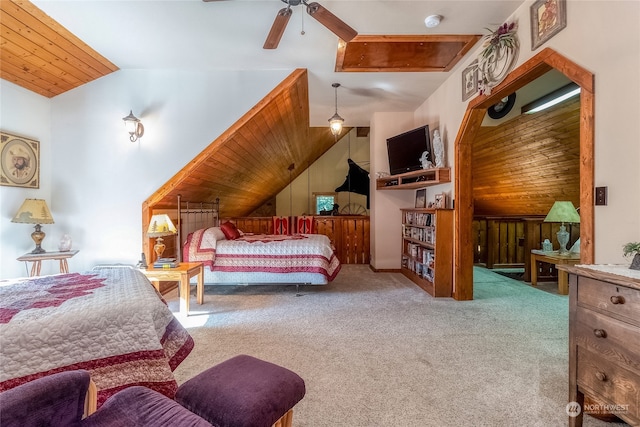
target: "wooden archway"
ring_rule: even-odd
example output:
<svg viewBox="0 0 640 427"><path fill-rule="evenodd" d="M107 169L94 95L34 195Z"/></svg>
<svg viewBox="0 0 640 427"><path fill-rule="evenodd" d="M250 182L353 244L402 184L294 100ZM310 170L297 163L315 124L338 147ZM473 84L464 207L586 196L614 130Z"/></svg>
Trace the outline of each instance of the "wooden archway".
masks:
<svg viewBox="0 0 640 427"><path fill-rule="evenodd" d="M593 202L594 180L594 75L553 50L546 48L511 72L503 82L494 88L490 95L480 95L470 101L456 138L454 147L455 181L455 200L454 299L459 300L473 300L473 237L472 233L473 203L471 167L472 159L472 145L488 108L503 98L528 84L552 69L558 70L581 87L580 103L580 231L581 263L594 263L594 209Z"/></svg>

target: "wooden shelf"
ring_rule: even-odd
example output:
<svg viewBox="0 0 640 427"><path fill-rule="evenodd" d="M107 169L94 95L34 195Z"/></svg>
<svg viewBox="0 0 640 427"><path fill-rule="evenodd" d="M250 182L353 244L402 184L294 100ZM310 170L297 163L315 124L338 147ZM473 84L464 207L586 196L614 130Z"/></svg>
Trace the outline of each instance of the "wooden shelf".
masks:
<svg viewBox="0 0 640 427"><path fill-rule="evenodd" d="M376 189L381 190L393 190L416 189L450 182L451 179L450 168L434 168L432 169L425 169L409 172L403 174L387 176L376 180Z"/></svg>
<svg viewBox="0 0 640 427"><path fill-rule="evenodd" d="M402 209L402 241L401 272L421 288L434 297L452 297L452 278L453 250L452 234L453 224L453 209L414 208Z"/></svg>

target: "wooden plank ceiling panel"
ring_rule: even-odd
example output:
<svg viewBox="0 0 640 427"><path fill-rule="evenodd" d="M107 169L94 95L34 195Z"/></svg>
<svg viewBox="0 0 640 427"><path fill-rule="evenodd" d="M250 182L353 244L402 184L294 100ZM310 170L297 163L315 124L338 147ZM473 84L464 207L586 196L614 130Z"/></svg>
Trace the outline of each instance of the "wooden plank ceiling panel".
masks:
<svg viewBox="0 0 640 427"><path fill-rule="evenodd" d="M92 49L30 2L14 0L1 0L0 5L0 78L6 80L49 98L65 92L118 70L117 66Z"/></svg>
<svg viewBox="0 0 640 427"><path fill-rule="evenodd" d="M221 216L245 216L260 207L283 189L337 141L327 128L309 128L308 93L308 77L306 69L298 69L286 78L283 82L205 149L143 203L143 209L177 209L177 195L183 199L198 202L220 199ZM295 167L291 172L287 169L292 163ZM341 137L351 129L345 128Z"/></svg>
<svg viewBox="0 0 640 427"><path fill-rule="evenodd" d="M474 211L476 215L546 215L554 200L570 200L578 207L580 194L579 187L580 178L579 169L580 160L579 131L580 99L576 98L545 111L530 115L521 115L496 127L483 127L473 143L472 169L473 177Z"/></svg>
<svg viewBox="0 0 640 427"><path fill-rule="evenodd" d="M336 61L336 71L351 72L443 72L450 71L481 37L481 35L358 35L349 42L340 41Z"/></svg>

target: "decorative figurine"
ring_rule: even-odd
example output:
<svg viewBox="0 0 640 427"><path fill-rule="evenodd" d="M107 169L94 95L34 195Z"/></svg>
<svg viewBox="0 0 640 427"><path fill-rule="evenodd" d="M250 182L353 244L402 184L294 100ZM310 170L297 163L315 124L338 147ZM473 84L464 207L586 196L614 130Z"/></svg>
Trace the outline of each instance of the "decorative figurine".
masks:
<svg viewBox="0 0 640 427"><path fill-rule="evenodd" d="M444 146L438 128L433 133L433 147L435 158L435 167L440 168L445 167L444 162Z"/></svg>
<svg viewBox="0 0 640 427"><path fill-rule="evenodd" d="M421 156L420 159L422 166L423 169L429 169L433 167L433 165L431 161L429 159L429 153L428 151L424 151Z"/></svg>

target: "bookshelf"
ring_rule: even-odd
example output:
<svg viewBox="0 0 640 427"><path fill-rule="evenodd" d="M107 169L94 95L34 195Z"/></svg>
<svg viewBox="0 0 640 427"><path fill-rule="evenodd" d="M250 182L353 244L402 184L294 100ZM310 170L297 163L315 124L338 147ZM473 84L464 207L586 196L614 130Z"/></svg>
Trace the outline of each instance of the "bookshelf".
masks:
<svg viewBox="0 0 640 427"><path fill-rule="evenodd" d="M402 241L401 272L429 294L435 297L452 297L453 227L453 209L413 208L411 209L401 209L402 215Z"/></svg>

